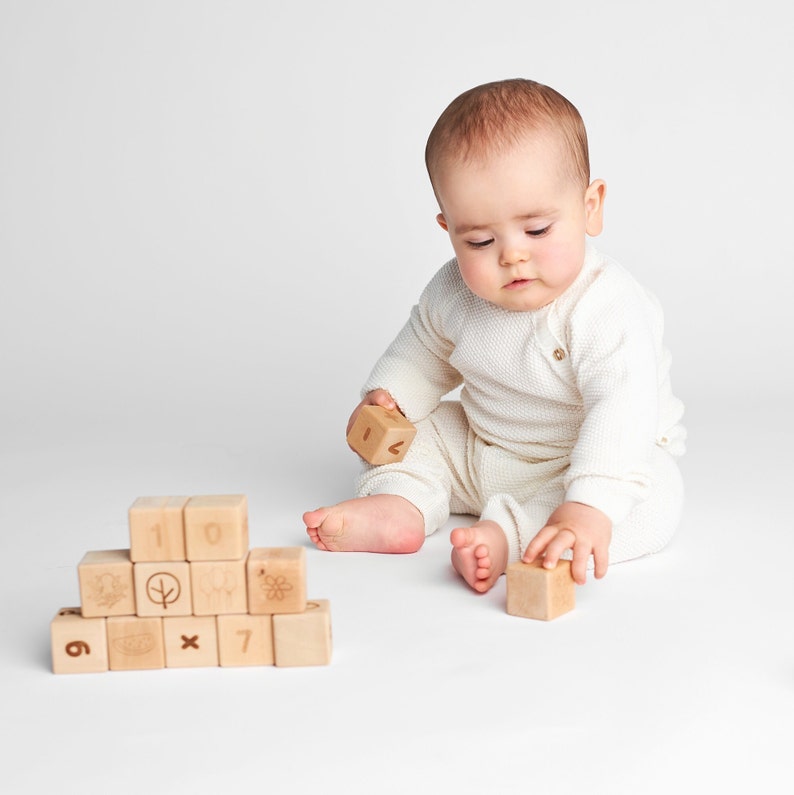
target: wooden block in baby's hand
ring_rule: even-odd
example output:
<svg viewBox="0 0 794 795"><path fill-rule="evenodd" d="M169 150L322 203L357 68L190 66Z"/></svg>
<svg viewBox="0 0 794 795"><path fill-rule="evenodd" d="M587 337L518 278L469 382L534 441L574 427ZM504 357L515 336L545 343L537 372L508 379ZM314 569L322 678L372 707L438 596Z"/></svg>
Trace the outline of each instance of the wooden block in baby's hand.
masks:
<svg viewBox="0 0 794 795"><path fill-rule="evenodd" d="M106 622L104 618L84 618L79 607L61 609L51 622L52 666L55 674L104 672L108 670L108 655L106 629Z"/></svg>
<svg viewBox="0 0 794 795"><path fill-rule="evenodd" d="M164 561L185 559L185 545L183 512L188 497L139 497L129 509L130 555L132 561Z"/></svg>
<svg viewBox="0 0 794 795"><path fill-rule="evenodd" d="M86 618L135 614L135 603L133 581L133 568L128 549L100 550L86 552L78 566L78 573L82 610L82 616Z"/></svg>
<svg viewBox="0 0 794 795"><path fill-rule="evenodd" d="M554 569L545 569L541 558L531 563L516 562L509 564L506 571L507 587L507 613L517 616L545 620L551 620L575 608L575 584L570 571L570 560L559 560Z"/></svg>
<svg viewBox="0 0 794 795"><path fill-rule="evenodd" d="M186 554L187 559L191 561L198 560L212 561L225 560L238 560L246 556L248 548L248 525L247 500L244 495L208 495L192 497L185 506L184 511Z"/></svg>
<svg viewBox="0 0 794 795"><path fill-rule="evenodd" d="M416 434L416 427L397 410L388 410L380 406L363 406L347 436L348 444L364 459L375 466L402 461Z"/></svg>
<svg viewBox="0 0 794 795"><path fill-rule="evenodd" d="M304 611L300 613L273 615L273 634L276 666L284 667L326 665L331 661L332 641L330 603L326 600L314 600L306 603Z"/></svg>
<svg viewBox="0 0 794 795"><path fill-rule="evenodd" d="M249 551L247 565L248 611L252 614L298 613L306 609L306 570L305 547L284 547L282 548L254 548Z"/></svg>

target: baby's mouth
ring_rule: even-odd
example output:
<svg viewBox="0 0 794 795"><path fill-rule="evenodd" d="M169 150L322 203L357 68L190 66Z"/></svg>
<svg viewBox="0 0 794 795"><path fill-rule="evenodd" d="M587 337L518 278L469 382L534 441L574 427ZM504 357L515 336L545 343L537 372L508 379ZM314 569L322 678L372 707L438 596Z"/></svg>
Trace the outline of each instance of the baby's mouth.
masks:
<svg viewBox="0 0 794 795"><path fill-rule="evenodd" d="M519 289L531 285L536 279L515 279L505 285L505 289L512 290Z"/></svg>

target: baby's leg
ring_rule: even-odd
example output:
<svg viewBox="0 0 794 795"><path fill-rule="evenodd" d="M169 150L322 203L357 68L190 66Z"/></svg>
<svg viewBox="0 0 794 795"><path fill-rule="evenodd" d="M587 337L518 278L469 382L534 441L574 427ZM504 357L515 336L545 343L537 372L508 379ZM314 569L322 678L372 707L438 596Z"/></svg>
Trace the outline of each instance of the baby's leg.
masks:
<svg viewBox="0 0 794 795"><path fill-rule="evenodd" d="M462 450L458 457L465 454L468 427L459 403L443 402L430 417L417 423L417 435L402 462L380 466L365 465L357 485L357 498L303 514L310 539L321 549L335 551L361 551L398 553L415 552L422 546L425 536L444 524L449 515L456 447Z"/></svg>
<svg viewBox="0 0 794 795"><path fill-rule="evenodd" d="M508 560L508 540L502 528L495 522L487 520L481 520L469 527L455 528L449 537L453 547L451 556L453 567L474 590L483 593L487 592L505 571Z"/></svg>
<svg viewBox="0 0 794 795"><path fill-rule="evenodd" d="M318 548L329 551L357 551L387 553L409 553L417 551L422 545L425 537L425 525L423 515L413 504L403 497L387 494L378 494L342 502L332 507L321 508L303 515L309 537Z"/></svg>

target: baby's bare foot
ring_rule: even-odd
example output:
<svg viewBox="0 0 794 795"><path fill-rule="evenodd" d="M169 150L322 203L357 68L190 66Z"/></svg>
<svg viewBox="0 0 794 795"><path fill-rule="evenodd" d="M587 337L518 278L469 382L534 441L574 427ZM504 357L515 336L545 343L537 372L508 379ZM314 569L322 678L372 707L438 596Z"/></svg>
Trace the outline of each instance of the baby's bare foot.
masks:
<svg viewBox="0 0 794 795"><path fill-rule="evenodd" d="M474 590L480 593L486 593L506 570L508 555L508 544L506 536L500 526L493 521L485 520L476 523L470 527L456 528L451 532L450 539L453 547L451 556L453 567Z"/></svg>
<svg viewBox="0 0 794 795"><path fill-rule="evenodd" d="M424 519L420 511L409 501L396 495L378 494L346 501L331 507L326 507L305 513L303 517L310 539L320 549L330 551L359 551L389 553L413 553L421 547L425 539Z"/></svg>

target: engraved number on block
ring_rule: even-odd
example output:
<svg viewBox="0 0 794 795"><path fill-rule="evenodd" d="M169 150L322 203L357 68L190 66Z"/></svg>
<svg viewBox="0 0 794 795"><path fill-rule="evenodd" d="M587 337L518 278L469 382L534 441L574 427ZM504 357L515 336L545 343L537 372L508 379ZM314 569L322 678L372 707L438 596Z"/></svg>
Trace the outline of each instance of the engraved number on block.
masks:
<svg viewBox="0 0 794 795"><path fill-rule="evenodd" d="M241 650L243 654L247 653L249 642L252 634L252 630L248 629L237 630L236 634L244 636Z"/></svg>
<svg viewBox="0 0 794 795"><path fill-rule="evenodd" d="M91 652L89 644L81 640L76 641L72 641L66 644L64 649L66 654L71 657L78 657L83 654L90 655ZM60 615L66 614L65 612Z"/></svg>
<svg viewBox="0 0 794 795"><path fill-rule="evenodd" d="M158 548L162 548L162 533L160 524L159 523L150 527L150 531L155 534L156 541L156 545Z"/></svg>
<svg viewBox="0 0 794 795"><path fill-rule="evenodd" d="M204 531L207 543L214 546L220 542L222 533L221 527L218 523L209 523L204 526Z"/></svg>

